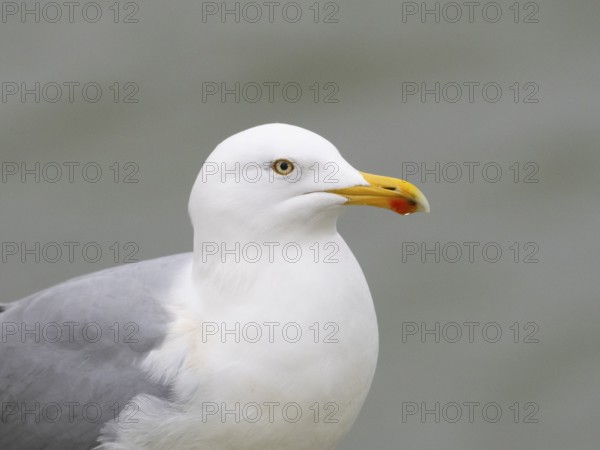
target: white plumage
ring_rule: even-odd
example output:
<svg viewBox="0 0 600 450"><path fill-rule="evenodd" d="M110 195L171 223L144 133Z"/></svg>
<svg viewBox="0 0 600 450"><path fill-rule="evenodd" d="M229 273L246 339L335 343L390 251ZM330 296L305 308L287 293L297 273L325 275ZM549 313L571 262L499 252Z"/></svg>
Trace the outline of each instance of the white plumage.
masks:
<svg viewBox="0 0 600 450"><path fill-rule="evenodd" d="M312 132L290 125L276 124L259 126L228 138L214 150L201 170L190 196L189 210L194 229L194 253L137 264L137 269L119 268L78 280L88 292L107 287L90 316L101 323L118 308L120 317L134 316L143 337L152 326L154 343L143 348L116 346L112 360L87 342L79 355L81 375L69 372L69 379L47 378L48 391L63 393L85 376L83 369L97 375L93 391L85 398L121 401L119 416L93 427L74 424L68 434L47 433L49 448L89 448L77 431L99 439L101 450L190 450L195 449L234 450L332 450L354 423L373 380L378 350L377 322L370 292L358 263L336 228L336 221L345 204L366 204L389 208L403 214L428 209L426 198L413 186L400 180L363 174L346 162L332 144ZM0 442L19 442L24 449L32 442L27 433L46 434L47 429L13 422L11 440L0 437ZM55 301L61 319L90 311L90 305L83 299ZM14 373L9 369L0 372L0 379L8 384L8 399L25 398L28 391L15 381ZM45 315L41 307L32 307L35 297L17 303L5 313L17 319L27 314ZM49 291L51 297L64 296L79 285L71 282ZM35 363L22 362L27 383L34 383ZM14 346L20 350L7 356L13 358L24 351L32 362L41 350ZM131 385L121 390L125 372ZM124 403L135 405L135 414L123 407ZM118 286L124 278L128 280L127 289Z"/></svg>

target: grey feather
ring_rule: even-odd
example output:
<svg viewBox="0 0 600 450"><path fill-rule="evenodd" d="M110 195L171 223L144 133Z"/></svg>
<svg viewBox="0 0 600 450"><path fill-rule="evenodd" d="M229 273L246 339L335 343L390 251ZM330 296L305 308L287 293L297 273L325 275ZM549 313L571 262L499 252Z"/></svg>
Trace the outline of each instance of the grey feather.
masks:
<svg viewBox="0 0 600 450"><path fill-rule="evenodd" d="M98 445L97 439L103 426L116 420L123 408L130 419L135 421L136 405L127 403L136 396L145 395L168 400L169 387L146 377L139 364L150 351L162 343L170 317L164 305L165 296L181 268L190 261L192 255L188 253L117 267L74 279L4 306L5 310L0 313L0 450L68 450L90 449Z"/></svg>

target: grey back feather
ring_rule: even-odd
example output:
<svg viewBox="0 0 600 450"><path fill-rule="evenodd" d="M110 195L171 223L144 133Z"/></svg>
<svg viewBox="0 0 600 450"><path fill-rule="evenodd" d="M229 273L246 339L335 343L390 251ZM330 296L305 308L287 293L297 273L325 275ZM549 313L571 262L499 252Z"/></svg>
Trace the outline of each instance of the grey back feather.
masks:
<svg viewBox="0 0 600 450"><path fill-rule="evenodd" d="M168 400L169 387L149 380L138 365L147 354L163 342L170 317L164 306L164 298L176 275L190 260L192 254L180 254L106 270L71 280L10 304L0 314L0 449L7 450L76 450L93 448L104 424L123 419L118 417L120 412L130 420L135 420L137 405L128 403L134 396L145 395Z"/></svg>

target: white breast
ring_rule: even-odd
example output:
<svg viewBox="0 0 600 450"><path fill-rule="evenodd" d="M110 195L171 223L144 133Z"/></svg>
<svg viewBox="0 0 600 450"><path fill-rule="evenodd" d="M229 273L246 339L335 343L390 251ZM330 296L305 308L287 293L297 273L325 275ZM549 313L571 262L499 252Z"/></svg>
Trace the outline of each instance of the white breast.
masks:
<svg viewBox="0 0 600 450"><path fill-rule="evenodd" d="M332 449L346 433L356 418L367 394L374 374L378 350L377 322L370 294L360 267L341 237L337 236L339 248L338 263L316 263L308 259L296 263L246 266L243 278L250 281L239 283L243 288L234 293L221 285L210 286L188 283L173 294L172 310L176 316L165 344L150 356L144 364L151 376L170 380L174 388L171 406L174 414L170 417L152 417L154 406L149 402L146 412L140 409L140 422L134 426L121 425L124 446L102 448L174 449L323 450ZM181 276L190 276L190 269ZM241 270L239 264L232 269Z"/></svg>

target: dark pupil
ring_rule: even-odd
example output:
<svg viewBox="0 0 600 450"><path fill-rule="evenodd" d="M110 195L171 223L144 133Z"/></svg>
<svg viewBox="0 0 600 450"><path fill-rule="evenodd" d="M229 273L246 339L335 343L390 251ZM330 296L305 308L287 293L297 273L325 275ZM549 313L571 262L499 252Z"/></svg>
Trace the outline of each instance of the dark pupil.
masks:
<svg viewBox="0 0 600 450"><path fill-rule="evenodd" d="M280 169L283 171L287 171L288 169L288 164L286 162L282 162L280 165Z"/></svg>

